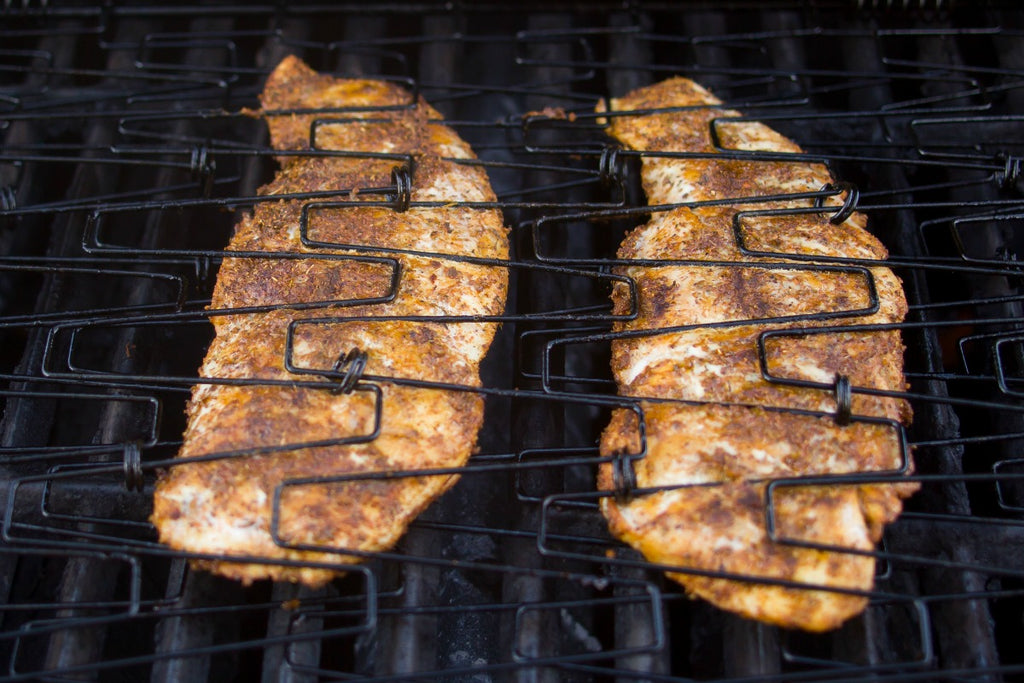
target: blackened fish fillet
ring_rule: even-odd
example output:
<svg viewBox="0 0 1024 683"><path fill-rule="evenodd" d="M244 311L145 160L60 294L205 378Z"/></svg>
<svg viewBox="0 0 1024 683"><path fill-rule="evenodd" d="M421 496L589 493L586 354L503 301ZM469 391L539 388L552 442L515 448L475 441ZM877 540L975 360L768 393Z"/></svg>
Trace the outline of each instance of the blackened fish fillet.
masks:
<svg viewBox="0 0 1024 683"><path fill-rule="evenodd" d="M647 453L634 461L638 487L668 487L627 501L606 497L601 504L613 534L641 551L648 560L680 569L668 574L691 593L727 610L778 625L817 631L833 629L865 608L876 565L869 553L917 485L910 482L778 487L771 502L777 538L819 547L774 541L767 531L766 490L768 480L824 475L893 472L905 463L895 422L910 423L910 405L895 397L853 394L852 413L894 421L888 424L860 420L843 426L831 417L799 412L835 413L837 400L832 392L767 382L760 373L757 337L768 329L900 323L908 311L899 278L882 265L859 271L785 258L785 254L883 260L887 250L865 229L866 217L855 212L837 226L829 221L831 211L739 217L740 235L749 252L741 251L734 222L739 211L813 207L813 201L781 196L815 192L834 181L824 165L793 160L762 160L720 153L713 145L709 127L716 118L721 148L799 154L800 147L759 122L728 122L738 115L693 81L675 77L612 101L609 132L629 148L652 153L643 159L642 182L650 205L718 201L722 203L652 212L652 220L628 234L617 253L621 259L717 261L722 263L635 265L620 269L637 283L638 317L615 328L624 335L613 342L611 365L621 394L641 398ZM828 384L845 375L853 386L903 392L903 348L898 330L823 332L779 337L764 347L769 367L774 375ZM616 410L600 441L603 455L639 454L642 444L636 412ZM616 312L627 313L631 305L625 285L612 292ZM611 463L599 471L599 486L606 491L617 487ZM666 152L698 153L685 158L657 154Z"/></svg>
<svg viewBox="0 0 1024 683"><path fill-rule="evenodd" d="M366 443L339 445L330 441L370 434L378 405L372 391L339 392L325 379L323 389L287 386L287 381L310 381L311 375L290 373L285 366L287 328L295 319L314 319L296 327L292 354L295 366L327 370L354 348L366 353L368 374L479 387L479 365L495 334L496 324L401 321L394 316L494 316L504 311L508 271L503 267L460 260L459 256L508 259L507 233L498 211L456 205L496 200L482 167L456 161L475 159L470 147L441 122L438 112L397 85L381 81L340 79L318 74L297 58L288 57L270 75L261 98L275 150L308 150L314 118L337 120L316 125L316 150L345 150L346 155L281 155L278 175L260 191L267 198L238 224L217 278L211 309L269 306L265 311L213 315L216 334L199 372L202 379L285 381L281 384L202 382L193 389L181 458L250 450L245 454L172 466L157 484L153 518L163 542L176 549L219 556L194 564L245 582L266 578L319 585L360 559L343 551L380 551L392 546L418 514L458 479L453 475L357 479L281 487L276 541L272 527L275 489L288 482L378 472L460 467L472 454L483 418L483 398L475 392L381 383L380 434ZM308 238L339 247L305 246L299 237L303 200L272 197L305 192L388 187L396 160L379 155L408 155L413 161L411 202L440 202L440 206L398 209L358 204L381 196L346 192L347 206L308 209ZM386 296L396 271L390 264L300 256L354 253L340 245L406 250L389 253L401 264L396 295L391 302L349 306L305 306L319 302L350 301ZM268 252L268 258L230 258L231 251ZM316 317L374 318L317 324ZM299 258L276 258L273 253L299 254ZM319 569L302 563L327 563Z"/></svg>

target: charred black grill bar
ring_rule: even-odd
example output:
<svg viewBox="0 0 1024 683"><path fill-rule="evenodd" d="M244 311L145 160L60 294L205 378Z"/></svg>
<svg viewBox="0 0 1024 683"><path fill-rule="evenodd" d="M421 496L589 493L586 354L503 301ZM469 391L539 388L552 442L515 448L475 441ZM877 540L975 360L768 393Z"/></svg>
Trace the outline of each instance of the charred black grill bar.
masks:
<svg viewBox="0 0 1024 683"><path fill-rule="evenodd" d="M0 9L0 674L13 680L1017 680L1024 674L1024 331L1021 292L1024 203L1024 12L1012 5L911 2L158 5L8 2ZM868 611L835 633L819 636L779 631L690 600L658 568L609 538L596 503L604 495L636 495L628 456L615 460L616 492L596 492L596 441L613 407L633 404L616 396L608 365L611 320L608 293L624 231L655 210L645 206L637 175L641 154L618 148L603 134L600 100L677 73L704 83L750 120L762 120L802 144L806 154L762 158L824 161L841 182L814 195L820 212L863 211L889 251L912 306L902 325L915 423L893 434L913 453L921 488L875 553L879 571ZM341 75L388 78L423 96L476 148L513 234L512 282L504 325L482 370L488 413L479 446L459 485L426 512L394 550L371 557L322 590L268 583L246 587L189 570L184 556L157 544L148 518L156 471L171 464L185 424L181 413L210 336L210 289L237 214L263 199L256 192L274 171L264 123L254 112L265 75L286 53L302 55L315 68ZM390 186L349 189L300 197L307 201L303 237L311 247L318 212L352 210L351 189L378 199L374 204L404 211L417 178L409 159L398 158ZM332 391L371 391L388 378L366 375L358 352L341 351L333 368L295 368ZM346 258L397 264L393 256L357 244ZM841 382L804 387L834 393L840 401L868 390ZM864 273L870 263L838 258L826 268ZM344 124L345 111L325 111L313 128ZM737 244L744 245L743 218L759 213L750 200L736 219ZM762 375L792 383L762 354ZM827 312L837 329L852 312ZM871 481L896 477L890 472L857 475ZM719 155L748 158L752 153L720 148Z"/></svg>

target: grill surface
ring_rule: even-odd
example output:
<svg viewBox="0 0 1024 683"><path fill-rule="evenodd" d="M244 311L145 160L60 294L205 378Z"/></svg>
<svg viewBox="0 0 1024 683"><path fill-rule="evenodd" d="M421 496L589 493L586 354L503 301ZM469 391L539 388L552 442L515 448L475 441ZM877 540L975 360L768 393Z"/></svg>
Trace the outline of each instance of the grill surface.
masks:
<svg viewBox="0 0 1024 683"><path fill-rule="evenodd" d="M1024 456L1024 326L1021 321L1024 125L1024 10L933 2L820 2L589 5L395 4L379 10L352 5L160 5L4 3L0 23L0 359L5 404L1 429L0 657L11 680L516 680L1016 680L1024 677ZM834 633L810 636L748 622L686 598L658 569L607 536L595 488L596 440L617 400L608 368L611 264L624 231L645 220L636 155L612 147L593 111L599 100L674 74L695 78L737 108L785 133L859 191L855 204L892 253L889 265L903 278L911 311L903 330L915 422L906 434L922 486L878 549L878 576L869 611ZM149 517L153 481L180 446L185 401L212 331L204 310L230 229L275 169L262 120L248 115L269 69L291 52L336 75L395 78L426 97L475 148L489 172L514 240L509 307L483 373L488 412L479 450L457 486L418 520L401 543L321 590L263 583L247 587L189 570L185 558L158 545ZM375 188L386 202L403 203L398 187Z"/></svg>

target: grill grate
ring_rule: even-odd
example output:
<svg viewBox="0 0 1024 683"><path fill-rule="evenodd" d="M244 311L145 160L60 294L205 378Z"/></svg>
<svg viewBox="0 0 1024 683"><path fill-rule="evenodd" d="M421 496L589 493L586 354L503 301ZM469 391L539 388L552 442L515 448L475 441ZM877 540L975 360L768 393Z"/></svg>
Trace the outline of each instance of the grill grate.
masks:
<svg viewBox="0 0 1024 683"><path fill-rule="evenodd" d="M1024 673L1019 647L1024 599L1024 332L1022 319L1024 53L1020 48L1024 14L1011 5L961 8L950 3L814 2L592 5L393 4L381 9L342 4L136 5L29 2L0 9L0 375L5 406L1 427L0 655L10 680L516 680L1012 680ZM608 365L616 248L625 232L650 215L637 181L641 154L612 145L594 108L601 99L676 73L695 78L738 109L800 142L806 154L777 156L721 148L722 157L822 161L844 182L809 195L824 214L863 212L888 248L911 305L903 332L915 424L891 431L914 457L921 487L875 553L879 567L869 611L831 635L795 634L736 618L689 599L653 565L609 537L596 504L602 495L633 495L628 457L617 459L619 491L596 492L597 438L614 407L635 405L616 396ZM236 216L255 204L275 165L255 99L270 68L291 52L323 71L395 80L430 101L478 152L512 232L509 308L482 375L488 406L479 448L458 485L420 518L394 550L375 554L324 589L262 584L246 587L188 569L184 556L159 545L148 519L155 473L170 464L184 432L183 408L210 336L210 291ZM294 368L302 385L374 392L379 382L425 383L368 375L357 353L328 368ZM411 160L397 157L390 184L356 190L397 211L410 206ZM305 194L303 238L315 247L318 212L353 210L345 189ZM766 335L760 352L763 376L794 385L772 365L772 344L842 326L852 312L828 312L835 325ZM401 279L394 253L347 244L355 254L321 258L376 261L396 273L389 289L365 304L388 299ZM818 258L802 267L865 275L869 261ZM869 390L838 382L804 387L834 393L840 406ZM742 221L764 213L759 201L745 206L736 223L737 242L756 255ZM341 111L325 111L312 130L344 123ZM888 480L895 475L867 473L825 481ZM772 490L810 482L778 480Z"/></svg>

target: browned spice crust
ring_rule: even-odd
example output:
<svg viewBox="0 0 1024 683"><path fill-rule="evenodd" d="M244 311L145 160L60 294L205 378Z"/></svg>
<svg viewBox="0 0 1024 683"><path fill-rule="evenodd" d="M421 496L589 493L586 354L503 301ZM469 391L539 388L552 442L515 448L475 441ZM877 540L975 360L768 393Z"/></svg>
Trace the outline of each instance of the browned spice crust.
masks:
<svg viewBox="0 0 1024 683"><path fill-rule="evenodd" d="M285 365L287 327L296 319L308 320L295 328L292 361L296 367L330 372L340 356L355 348L367 353L366 374L474 387L480 385L478 367L494 336L496 324L397 321L393 316L498 315L503 311L507 287L507 269L447 258L460 255L507 259L507 235L498 211L460 207L414 208L400 213L387 207L358 206L382 195L359 190L389 186L396 161L369 157L282 155L280 172L260 191L264 196L339 189L331 201L348 203L309 212L309 237L337 248L307 247L299 239L302 200L264 201L240 221L226 252L265 251L267 258L224 257L211 302L216 333L199 373L202 378L275 381L283 383L198 383L188 406L188 424L179 457L224 455L205 462L187 462L172 467L158 481L152 518L163 542L176 549L218 557L193 561L194 565L247 583L265 578L320 585L340 574L363 553L389 549L427 505L456 482L458 475L401 476L402 471L459 467L470 458L483 417L483 397L471 391L413 387L384 381L379 396L371 391L335 392L323 377L288 372ZM314 117L345 119L317 129L317 149L404 154L415 160L412 201L479 202L495 200L484 171L478 166L454 163L451 158L473 159L473 153L424 101L412 102L408 91L386 82L340 79L318 74L294 56L284 59L269 77L261 98L275 150L305 150L311 146L310 127ZM363 262L344 257L376 247L418 250L439 256L392 255L398 264ZM338 443L371 434L378 409L381 416L379 436L361 443ZM367 108L343 113L288 113L292 110ZM324 389L289 385L289 381L323 380ZM272 308L258 312L216 313L251 306ZM344 479L367 472L398 476ZM396 293L389 291L397 266L401 270ZM317 477L327 480L298 486L288 483ZM394 293L388 304L364 301ZM274 257L287 252L299 258Z"/></svg>
<svg viewBox="0 0 1024 683"><path fill-rule="evenodd" d="M917 486L909 482L856 485L794 485L775 488L771 508L777 537L768 534L767 483L773 479L893 471L905 465L897 428L858 421L842 427L834 419L795 413L789 409L835 412L836 400L830 391L773 384L762 378L756 340L767 329L818 328L822 333L775 337L765 349L772 375L827 384L843 374L857 387L904 391L903 346L898 331L835 332L829 326L901 322L908 311L899 279L886 267L872 265L866 274L787 261L785 254L884 260L887 251L865 228L865 216L855 213L836 226L822 213L743 217L741 235L748 248L765 254L752 255L739 250L733 220L740 210L813 206L811 200L779 197L815 191L833 180L824 166L814 163L727 158L710 143L709 126L717 118L722 148L800 153L800 147L760 123L728 123L738 113L720 108L721 101L691 81L675 77L613 101L609 132L632 149L652 152L643 159L643 185L652 206L735 198L744 202L660 211L624 239L618 254L622 259L731 261L730 265L627 266L619 270L636 281L639 315L615 329L638 334L613 341L611 365L621 394L646 399L677 399L695 403L642 401L647 454L633 460L638 486L665 489L624 502L610 496L601 502L612 533L642 552L648 560L678 569L667 573L690 593L739 614L782 626L817 631L832 629L864 610L873 584L874 559L868 554ZM639 454L644 444L635 412L618 410L601 438L602 455ZM898 398L855 394L852 413L910 423L910 404ZM621 284L612 293L616 313L629 312L628 288ZM610 462L599 469L598 486L608 492L616 487ZM657 154L676 151L705 153L704 158L677 159ZM871 284L877 292L878 310L872 310ZM752 205L749 197L776 197ZM781 540L820 545L809 549Z"/></svg>

